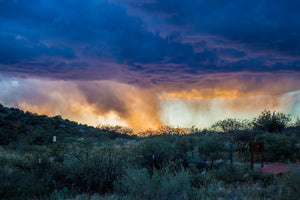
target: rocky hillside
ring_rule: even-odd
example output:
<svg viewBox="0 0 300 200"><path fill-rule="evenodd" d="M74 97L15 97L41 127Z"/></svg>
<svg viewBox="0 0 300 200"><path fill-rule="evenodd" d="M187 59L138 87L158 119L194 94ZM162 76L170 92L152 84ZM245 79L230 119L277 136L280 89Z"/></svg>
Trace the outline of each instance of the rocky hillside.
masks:
<svg viewBox="0 0 300 200"><path fill-rule="evenodd" d="M117 132L117 131L106 128L97 128L85 125L79 124L75 122L63 119L59 116L51 117L44 115L39 115L28 112L25 112L19 109L5 107L0 104L0 145L7 145L11 143L21 143L41 145L46 145L52 143L53 136L57 136L58 140L63 138L66 139L70 139L91 138L96 139L100 142L112 139L119 138L131 138L134 136L131 136Z"/></svg>

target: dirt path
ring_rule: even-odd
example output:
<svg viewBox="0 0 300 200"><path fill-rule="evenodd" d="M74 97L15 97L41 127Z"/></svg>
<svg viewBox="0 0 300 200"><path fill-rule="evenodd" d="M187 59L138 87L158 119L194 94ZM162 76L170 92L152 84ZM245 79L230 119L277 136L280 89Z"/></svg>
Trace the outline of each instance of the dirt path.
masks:
<svg viewBox="0 0 300 200"><path fill-rule="evenodd" d="M259 163L254 164L254 167L258 169L260 169L260 171L264 173L281 174L291 172L291 171L295 173L300 173L300 164L296 163L292 164L288 164L277 162L275 163L264 163L264 167L261 167L261 164Z"/></svg>

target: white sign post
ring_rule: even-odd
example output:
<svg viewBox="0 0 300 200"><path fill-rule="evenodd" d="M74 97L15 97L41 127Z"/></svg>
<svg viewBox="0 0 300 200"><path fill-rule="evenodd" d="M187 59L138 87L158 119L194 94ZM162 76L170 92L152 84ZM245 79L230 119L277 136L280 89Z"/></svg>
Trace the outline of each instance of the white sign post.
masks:
<svg viewBox="0 0 300 200"><path fill-rule="evenodd" d="M56 136L53 136L53 143L57 142L56 141Z"/></svg>
<svg viewBox="0 0 300 200"><path fill-rule="evenodd" d="M153 163L153 170L154 168L154 163L155 155L153 153L152 157Z"/></svg>

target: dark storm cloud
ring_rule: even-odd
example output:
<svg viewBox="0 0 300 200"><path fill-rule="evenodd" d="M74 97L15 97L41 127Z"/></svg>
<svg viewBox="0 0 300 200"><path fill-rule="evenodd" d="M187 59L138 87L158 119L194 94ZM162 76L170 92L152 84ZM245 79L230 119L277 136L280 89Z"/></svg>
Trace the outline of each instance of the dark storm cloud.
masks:
<svg viewBox="0 0 300 200"><path fill-rule="evenodd" d="M26 1L8 0L0 0L0 72L15 72L38 76L47 76L60 79L113 79L130 83L148 82L154 84L170 80L174 77L185 82L194 82L187 78L190 74L246 71L258 72L282 70L299 71L300 25L299 3L295 1L213 1L175 0L119 1L93 0L85 2L77 0L67 0L63 1L53 0L30 0ZM161 73L163 78L155 79L157 73Z"/></svg>
<svg viewBox="0 0 300 200"><path fill-rule="evenodd" d="M220 54L226 57L233 58L242 58L246 56L247 54L245 52L237 50L238 49L226 48L221 48L219 51Z"/></svg>
<svg viewBox="0 0 300 200"><path fill-rule="evenodd" d="M36 59L36 58L44 55L49 56L53 56L62 57L66 59L71 59L75 57L74 51L70 47L61 45L57 46L47 46L44 44L38 43L34 43L31 41L27 41L20 36L0 36L0 64L6 64L25 63L32 60Z"/></svg>
<svg viewBox="0 0 300 200"><path fill-rule="evenodd" d="M229 1L223 0L214 1L200 0L199 1L189 0L184 1L178 0L154 0L143 3L133 0L128 0L129 5L140 9L149 14L156 14L169 23L186 28L191 28L191 33L199 32L222 36L232 40L249 44L261 48L271 49L283 52L287 54L295 55L299 55L300 46L299 48L300 39L298 36L300 32L300 21L298 20L300 16L300 2L292 0L283 1L281 0L252 0L254 1L240 0Z"/></svg>

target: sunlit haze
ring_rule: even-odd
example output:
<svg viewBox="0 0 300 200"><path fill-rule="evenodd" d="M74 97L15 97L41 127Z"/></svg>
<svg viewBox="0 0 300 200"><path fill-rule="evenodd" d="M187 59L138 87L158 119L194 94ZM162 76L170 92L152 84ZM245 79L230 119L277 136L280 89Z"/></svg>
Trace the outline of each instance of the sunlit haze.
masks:
<svg viewBox="0 0 300 200"><path fill-rule="evenodd" d="M190 0L184 1L149 0L145 1L129 0L120 1L114 0L69 1L45 0L34 0L22 1L0 0L0 103L6 106L16 107L30 112L52 116L60 115L64 118L93 126L104 125L118 125L140 130L155 129L163 125L190 128L194 126L204 129L217 121L227 118L235 118L252 119L265 109L278 111L290 114L295 118L300 116L300 12L289 7L299 7L296 2L274 1L231 1L219 3L215 2Z"/></svg>

